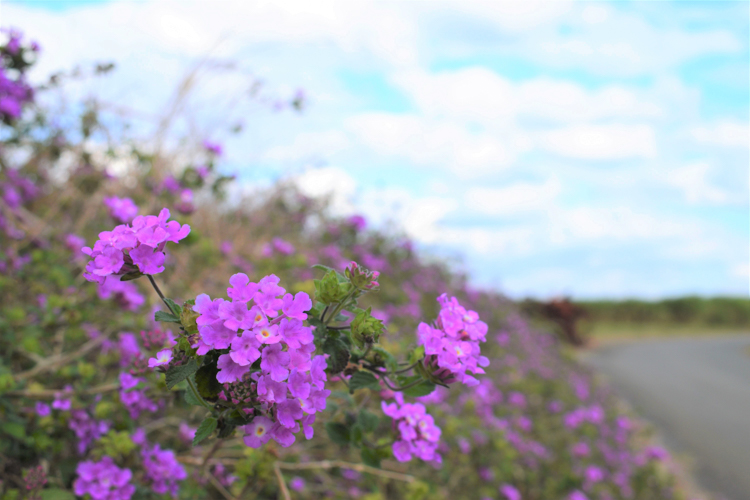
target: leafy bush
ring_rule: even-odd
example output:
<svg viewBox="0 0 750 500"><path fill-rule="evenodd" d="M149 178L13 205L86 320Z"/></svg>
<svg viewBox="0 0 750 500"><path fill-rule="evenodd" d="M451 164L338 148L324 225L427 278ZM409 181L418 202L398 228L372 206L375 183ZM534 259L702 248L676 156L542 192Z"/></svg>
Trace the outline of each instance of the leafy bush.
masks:
<svg viewBox="0 0 750 500"><path fill-rule="evenodd" d="M607 391L563 355L554 337L531 329L502 295L469 289L464 278L441 264L422 261L407 239L368 229L362 217L330 218L324 203L302 196L287 184L231 202L224 200L230 178L217 172L222 149L215 143L178 141L178 150L113 133L100 117L96 103L88 103L73 128L68 114L56 115L16 90L7 93L2 138L0 291L4 299L0 319L0 471L2 498L278 498L363 498L650 499L681 498L663 450L643 445L644 430L620 410ZM1 48L3 79L10 88L25 88L24 71L36 49L13 32Z"/></svg>

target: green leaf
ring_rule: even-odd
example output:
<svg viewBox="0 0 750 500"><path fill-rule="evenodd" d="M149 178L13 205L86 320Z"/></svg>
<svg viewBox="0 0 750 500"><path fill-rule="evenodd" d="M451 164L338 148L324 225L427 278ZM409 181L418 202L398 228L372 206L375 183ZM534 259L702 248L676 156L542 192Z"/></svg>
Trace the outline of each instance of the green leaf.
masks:
<svg viewBox="0 0 750 500"><path fill-rule="evenodd" d="M218 369L215 363L205 364L195 373L195 380L198 391L203 398L211 400L215 400L219 393L223 388L221 384L217 381L216 376L218 372Z"/></svg>
<svg viewBox="0 0 750 500"><path fill-rule="evenodd" d="M233 432L237 425L233 423L225 421L222 421L219 426L218 438L223 439L229 437Z"/></svg>
<svg viewBox="0 0 750 500"><path fill-rule="evenodd" d="M131 281L139 278L143 276L144 275L140 272L137 271L133 272L127 273L121 276L120 281Z"/></svg>
<svg viewBox="0 0 750 500"><path fill-rule="evenodd" d="M361 446L362 441L363 437L363 430L361 425L355 423L350 429L350 439L353 444L357 446Z"/></svg>
<svg viewBox="0 0 750 500"><path fill-rule="evenodd" d="M185 392L184 394L184 398L187 404L191 405L192 406L203 406L203 402L198 399L197 399L192 390L188 387Z"/></svg>
<svg viewBox="0 0 750 500"><path fill-rule="evenodd" d="M376 345L372 347L372 351L376 354L376 361L379 361L391 371L393 372L397 370L398 368L397 360L393 355L380 346ZM377 366L381 366L380 364Z"/></svg>
<svg viewBox="0 0 750 500"><path fill-rule="evenodd" d="M411 397L419 397L428 395L432 393L435 389L436 385L433 383L425 380L422 383L409 388L403 391L403 395Z"/></svg>
<svg viewBox="0 0 750 500"><path fill-rule="evenodd" d="M320 264L316 264L312 266L311 265L312 269L321 270L327 273L331 271L334 271L335 273L334 269L324 265Z"/></svg>
<svg viewBox="0 0 750 500"><path fill-rule="evenodd" d="M165 298L164 301L166 303L173 314L178 317L180 316L182 311L182 307L178 305L175 301L169 298Z"/></svg>
<svg viewBox="0 0 750 500"><path fill-rule="evenodd" d="M365 432L373 432L377 428L379 421L379 417L375 414L371 412L364 408L362 408L359 413L358 418L358 422L362 427Z"/></svg>
<svg viewBox="0 0 750 500"><path fill-rule="evenodd" d="M166 373L166 384L168 389L172 389L175 385L196 372L199 368L197 363L193 358L185 364L171 367Z"/></svg>
<svg viewBox="0 0 750 500"><path fill-rule="evenodd" d="M330 439L336 444L341 445L345 445L349 444L350 439L350 435L349 428L345 425L340 423L334 422L326 422L325 427L326 431Z"/></svg>
<svg viewBox="0 0 750 500"><path fill-rule="evenodd" d="M346 366L349 360L350 353L345 343L340 339L328 338L324 343L322 347L324 353L329 354L329 358L327 360L328 366L326 371L332 374L340 373Z"/></svg>
<svg viewBox="0 0 750 500"><path fill-rule="evenodd" d="M75 500L75 496L69 491L57 488L53 488L49 489L45 489L40 492L42 500Z"/></svg>
<svg viewBox="0 0 750 500"><path fill-rule="evenodd" d="M372 373L362 370L353 373L349 382L350 391L352 392L359 389L368 388L375 390L380 390L380 385L377 378Z"/></svg>
<svg viewBox="0 0 750 500"><path fill-rule="evenodd" d="M22 440L26 438L26 434L24 425L20 423L16 422L6 422L0 425L0 429L4 433L17 439Z"/></svg>
<svg viewBox="0 0 750 500"><path fill-rule="evenodd" d="M216 418L210 416L205 419L201 423L197 429L193 441L193 446L197 445L200 442L208 437L216 430L218 422Z"/></svg>
<svg viewBox="0 0 750 500"><path fill-rule="evenodd" d="M382 457L378 450L373 449L365 447L361 448L361 456L362 462L366 465L380 469Z"/></svg>
<svg viewBox="0 0 750 500"><path fill-rule="evenodd" d="M409 361L410 363L414 363L424 358L425 356L425 347L424 345L420 345L414 349L411 353L409 357Z"/></svg>
<svg viewBox="0 0 750 500"><path fill-rule="evenodd" d="M180 319L176 316L170 313L162 311L157 311L155 314L155 321L160 322L168 322L180 324Z"/></svg>

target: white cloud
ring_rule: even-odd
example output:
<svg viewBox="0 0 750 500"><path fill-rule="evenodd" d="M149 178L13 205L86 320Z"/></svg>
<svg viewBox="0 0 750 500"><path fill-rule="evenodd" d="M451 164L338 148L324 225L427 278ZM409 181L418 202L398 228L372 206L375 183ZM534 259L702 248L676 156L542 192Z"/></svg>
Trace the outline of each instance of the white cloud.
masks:
<svg viewBox="0 0 750 500"><path fill-rule="evenodd" d="M632 158L655 158L657 151L655 133L652 127L644 124L638 125L629 125L614 124L610 125L572 125L541 134L540 139L541 146L545 149L561 156L575 159L598 160L612 160Z"/></svg>
<svg viewBox="0 0 750 500"><path fill-rule="evenodd" d="M325 167L321 168L312 168L292 178L293 182L304 195L314 198L328 198L330 202L330 209L333 214L338 215L351 214L354 210L352 199L357 190L357 182L344 170L337 167Z"/></svg>
<svg viewBox="0 0 750 500"><path fill-rule="evenodd" d="M426 116L444 116L465 120L478 120L495 128L500 124L507 124L519 118L532 118L560 122L590 121L611 118L658 117L664 114L659 106L633 91L617 85L610 85L596 91L590 91L571 81L540 78L514 82L484 67L473 67L465 69L435 73L420 71L410 71L394 75L393 81L408 93Z"/></svg>
<svg viewBox="0 0 750 500"><path fill-rule="evenodd" d="M750 128L746 122L731 121L728 120L706 125L695 127L690 131L693 138L700 143L728 147L737 147L748 148L750 136Z"/></svg>
<svg viewBox="0 0 750 500"><path fill-rule="evenodd" d="M449 121L427 119L414 115L405 115L385 113L370 113L354 116L348 120L347 126L358 138L360 142L381 154L401 156L416 164L434 167L445 166L461 177L467 178L504 168L511 164L519 152L529 146L528 140L521 137L513 144L501 141L488 133L471 133L461 124Z"/></svg>
<svg viewBox="0 0 750 500"><path fill-rule="evenodd" d="M681 190L684 194L686 201L693 204L704 202L719 204L729 201L730 197L726 191L711 185L707 177L711 169L711 165L706 162L698 162L672 170L666 175L664 179L667 184L675 187Z"/></svg>
<svg viewBox="0 0 750 500"><path fill-rule="evenodd" d="M466 206L481 213L493 215L511 215L525 212L544 211L551 209L555 204L557 198L562 188L559 178L553 177L541 184L519 183L499 188L475 187L467 190L464 197Z"/></svg>
<svg viewBox="0 0 750 500"><path fill-rule="evenodd" d="M284 161L317 160L323 158L328 158L349 146L349 142L345 134L338 130L330 130L322 132L303 132L297 135L294 140L290 145L282 146L276 146L269 149L263 155L266 160L275 161Z"/></svg>

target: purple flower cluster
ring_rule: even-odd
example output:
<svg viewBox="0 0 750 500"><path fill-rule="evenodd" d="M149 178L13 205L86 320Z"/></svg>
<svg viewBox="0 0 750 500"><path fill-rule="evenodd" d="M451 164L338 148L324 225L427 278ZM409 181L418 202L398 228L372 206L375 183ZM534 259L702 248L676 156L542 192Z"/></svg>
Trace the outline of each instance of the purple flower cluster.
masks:
<svg viewBox="0 0 750 500"><path fill-rule="evenodd" d="M26 50L21 41L22 35L17 30L1 30L8 35L8 40L0 49L3 56L11 56L2 58L3 64L0 68L0 120L7 121L18 118L21 114L23 105L32 101L34 96L33 89L25 82L24 67L17 65L19 52ZM38 46L34 42L27 48L34 52L38 51Z"/></svg>
<svg viewBox="0 0 750 500"><path fill-rule="evenodd" d="M99 297L104 300L111 298L118 302L121 306L129 310L134 311L141 307L145 303L145 298L138 290L134 283L127 281L120 281L116 276L107 276L99 285L97 292Z"/></svg>
<svg viewBox="0 0 750 500"><path fill-rule="evenodd" d="M68 425L70 429L74 431L78 439L77 448L79 454L83 455L92 443L108 432L110 427L109 422L102 420L97 420L93 418L84 410L73 410L71 413L71 418Z"/></svg>
<svg viewBox="0 0 750 500"><path fill-rule="evenodd" d="M80 462L76 468L77 477L73 484L75 494L82 497L88 494L92 500L129 500L135 492L135 486L131 484L132 473L130 469L122 469L116 466L112 458L105 456L98 462L90 461Z"/></svg>
<svg viewBox="0 0 750 500"><path fill-rule="evenodd" d="M137 389L138 384L144 380L134 376L126 372L121 372L119 378L121 389L119 394L120 400L127 410L131 418L137 419L142 411L154 412L158 410L158 405L146 395L145 390L141 389Z"/></svg>
<svg viewBox="0 0 750 500"><path fill-rule="evenodd" d="M163 272L165 259L164 248L167 242L177 243L189 234L191 228L187 225L181 225L176 221L168 221L170 214L169 209L163 208L158 216L139 216L134 219L131 226L123 224L116 227L111 231L101 232L93 248L85 247L81 251L91 257L83 276L89 281L103 284L107 276L121 275L136 271L151 275Z"/></svg>
<svg viewBox="0 0 750 500"><path fill-rule="evenodd" d="M399 432L399 438L392 446L394 457L401 462L409 461L414 456L426 461L435 461L439 463L443 460L441 456L437 451L438 445L441 434L441 429L435 425L433 417L427 413L423 404L419 403L404 403L402 393L395 393L396 402L388 404L383 401L381 405L383 412L393 419L393 428Z"/></svg>
<svg viewBox="0 0 750 500"><path fill-rule="evenodd" d="M137 215L139 209L132 199L128 198L122 198L111 196L113 197L105 197L103 201L104 205L108 207L109 211L111 217L123 223L130 223Z"/></svg>
<svg viewBox="0 0 750 500"><path fill-rule="evenodd" d="M170 450L162 450L158 444L150 445L144 443L141 453L145 475L144 479L151 483L151 489L158 494L164 494L168 493L176 498L179 490L178 482L187 478L187 473L177 460L174 451Z"/></svg>
<svg viewBox="0 0 750 500"><path fill-rule="evenodd" d="M325 389L327 363L323 355L313 356L315 349L313 331L303 324L312 305L310 297L302 291L292 295L279 286L279 278L274 275L266 276L257 283L251 282L246 274L239 273L232 276L227 291L230 301L219 298L213 300L204 293L197 297L193 309L201 315L196 319L200 337L194 345L202 355L213 349L230 349L230 353L219 356L217 380L227 386L223 395L237 405L261 403L261 414L245 427L245 443L256 449L272 438L283 446L291 446L301 425L308 440L312 438L315 413L325 409L329 390ZM231 384L238 385L242 390L232 390ZM250 376L251 367L257 367Z"/></svg>
<svg viewBox="0 0 750 500"><path fill-rule="evenodd" d="M467 310L460 305L455 297L448 298L445 293L438 297L441 309L434 327L420 322L417 333L419 345L425 345L425 367L437 378L448 385L457 381L470 386L478 385L479 381L467 373L481 374L485 372L481 367L489 366L489 359L480 355L480 342L486 342L487 323L480 321L477 312Z"/></svg>

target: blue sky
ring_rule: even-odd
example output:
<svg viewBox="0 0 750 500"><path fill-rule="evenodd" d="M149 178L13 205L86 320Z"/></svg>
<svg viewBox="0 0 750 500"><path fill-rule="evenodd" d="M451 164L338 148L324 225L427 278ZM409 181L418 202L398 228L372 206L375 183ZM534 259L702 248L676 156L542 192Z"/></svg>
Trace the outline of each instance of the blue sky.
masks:
<svg viewBox="0 0 750 500"><path fill-rule="evenodd" d="M147 113L162 111L176 83L190 65L208 53L216 60L236 62L237 73L205 76L191 105L201 133L226 143L228 169L235 171L248 189L285 176L312 195L331 195L335 213L364 213L375 225L394 224L414 238L427 254L461 259L476 286L496 287L513 296L658 297L691 294L748 295L750 248L748 2L314 2L296 3L143 1L135 2L3 2L1 19L39 40L44 50L35 78L80 62L115 60L119 70L110 78L71 89L79 95L92 94ZM267 95L289 96L299 87L306 89L310 105L302 115L271 112L259 105L224 107L229 96L242 91L249 75L265 79ZM244 134L229 137L226 126L238 118L246 125Z"/></svg>

